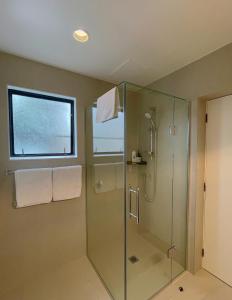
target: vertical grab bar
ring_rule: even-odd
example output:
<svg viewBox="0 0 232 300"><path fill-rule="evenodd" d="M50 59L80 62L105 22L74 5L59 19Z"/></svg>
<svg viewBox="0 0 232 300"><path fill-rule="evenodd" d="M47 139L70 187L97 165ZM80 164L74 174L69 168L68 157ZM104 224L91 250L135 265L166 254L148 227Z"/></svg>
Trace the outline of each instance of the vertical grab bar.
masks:
<svg viewBox="0 0 232 300"><path fill-rule="evenodd" d="M137 188L135 189L130 186L129 187L129 214L130 218L134 218L136 219L136 223L139 224L140 222L140 192L139 188ZM133 192L136 196L136 213L135 215L132 211L132 194Z"/></svg>
<svg viewBox="0 0 232 300"><path fill-rule="evenodd" d="M137 206L137 224L141 223L140 222L140 191L138 187L137 190L137 199L136 197L137 202L136 200Z"/></svg>

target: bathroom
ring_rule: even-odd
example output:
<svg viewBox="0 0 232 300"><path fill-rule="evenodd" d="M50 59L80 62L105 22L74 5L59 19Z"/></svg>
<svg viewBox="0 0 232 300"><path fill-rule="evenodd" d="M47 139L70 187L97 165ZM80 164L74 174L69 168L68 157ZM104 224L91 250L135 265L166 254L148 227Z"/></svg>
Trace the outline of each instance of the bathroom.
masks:
<svg viewBox="0 0 232 300"><path fill-rule="evenodd" d="M0 300L145 300L149 299L160 300L187 299L201 300L232 299L232 264L227 258L231 249L229 169L230 165L230 117L232 86L232 44L231 33L232 23L230 15L232 4L228 1L207 1L203 3L190 1L150 1L142 4L138 1L58 1L0 0L0 246ZM103 116L110 105L112 110Z"/></svg>

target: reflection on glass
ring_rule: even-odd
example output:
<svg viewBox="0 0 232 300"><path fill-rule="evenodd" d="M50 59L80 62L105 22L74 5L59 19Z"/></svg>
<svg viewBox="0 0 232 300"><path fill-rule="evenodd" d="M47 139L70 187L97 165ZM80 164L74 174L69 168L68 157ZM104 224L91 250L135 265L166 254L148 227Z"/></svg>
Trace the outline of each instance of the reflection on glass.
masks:
<svg viewBox="0 0 232 300"><path fill-rule="evenodd" d="M97 123L96 120L96 107L93 107L92 110L93 133L93 152L98 154L103 153L118 153L116 152L122 153L124 148L124 114L123 112L119 112L117 118L108 121L103 123Z"/></svg>
<svg viewBox="0 0 232 300"><path fill-rule="evenodd" d="M110 293L115 300L124 300L125 292L125 228L124 189L124 119L124 112L119 113L118 118L99 124L95 122L96 118L96 108L90 106L86 113L86 142L87 172L87 235L87 250L88 256ZM93 155L97 152L104 152L108 155ZM115 155L115 152L121 152L121 155ZM121 106L123 107L123 100L121 96ZM123 89L119 88L120 95Z"/></svg>

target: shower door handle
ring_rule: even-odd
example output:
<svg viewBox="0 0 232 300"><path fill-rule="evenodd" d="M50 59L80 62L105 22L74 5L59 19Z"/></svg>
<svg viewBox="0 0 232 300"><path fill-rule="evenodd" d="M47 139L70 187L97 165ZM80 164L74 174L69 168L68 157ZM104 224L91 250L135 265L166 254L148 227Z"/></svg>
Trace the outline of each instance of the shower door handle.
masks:
<svg viewBox="0 0 232 300"><path fill-rule="evenodd" d="M135 189L130 186L129 187L129 214L130 218L134 218L136 219L136 223L139 224L140 222L140 192L139 188L137 188ZM136 213L135 215L132 211L132 194L133 192L136 196Z"/></svg>

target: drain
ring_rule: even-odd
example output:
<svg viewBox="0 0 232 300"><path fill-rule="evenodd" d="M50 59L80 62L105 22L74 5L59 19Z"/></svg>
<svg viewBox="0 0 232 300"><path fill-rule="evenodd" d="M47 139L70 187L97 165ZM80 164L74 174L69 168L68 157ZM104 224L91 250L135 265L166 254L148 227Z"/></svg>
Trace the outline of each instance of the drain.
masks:
<svg viewBox="0 0 232 300"><path fill-rule="evenodd" d="M181 292L185 291L184 290L184 289L181 285L179 288L180 293Z"/></svg>
<svg viewBox="0 0 232 300"><path fill-rule="evenodd" d="M139 260L136 256L132 256L128 258L131 263L133 264L138 262Z"/></svg>

